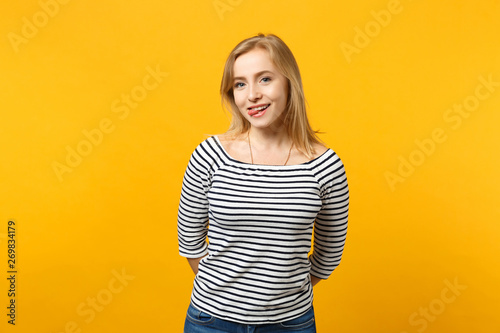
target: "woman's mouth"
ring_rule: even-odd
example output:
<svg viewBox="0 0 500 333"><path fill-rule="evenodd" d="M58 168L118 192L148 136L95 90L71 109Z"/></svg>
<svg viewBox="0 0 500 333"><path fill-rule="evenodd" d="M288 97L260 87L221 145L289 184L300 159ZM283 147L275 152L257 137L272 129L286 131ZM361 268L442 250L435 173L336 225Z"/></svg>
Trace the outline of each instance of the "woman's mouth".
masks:
<svg viewBox="0 0 500 333"><path fill-rule="evenodd" d="M271 104L264 104L266 105L262 105L254 107L248 109L248 114L253 117L258 117L262 116L270 105Z"/></svg>

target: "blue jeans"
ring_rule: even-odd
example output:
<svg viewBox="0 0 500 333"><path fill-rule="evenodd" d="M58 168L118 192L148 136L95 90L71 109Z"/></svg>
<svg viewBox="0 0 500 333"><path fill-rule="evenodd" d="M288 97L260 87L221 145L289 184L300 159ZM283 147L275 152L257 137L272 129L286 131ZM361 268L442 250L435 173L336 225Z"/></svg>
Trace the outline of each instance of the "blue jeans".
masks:
<svg viewBox="0 0 500 333"><path fill-rule="evenodd" d="M310 310L303 315L295 319L275 324L265 324L253 325L241 324L216 318L195 308L194 306L190 305L187 312L184 329L184 333L272 333L285 332L316 333L314 310L311 306Z"/></svg>

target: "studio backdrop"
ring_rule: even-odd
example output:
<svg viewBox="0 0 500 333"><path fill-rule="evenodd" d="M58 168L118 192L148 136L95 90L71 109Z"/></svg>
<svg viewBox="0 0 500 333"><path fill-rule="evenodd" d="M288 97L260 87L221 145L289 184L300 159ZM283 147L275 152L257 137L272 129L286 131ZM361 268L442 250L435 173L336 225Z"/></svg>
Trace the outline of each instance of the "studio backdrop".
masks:
<svg viewBox="0 0 500 333"><path fill-rule="evenodd" d="M312 126L344 162L351 194L347 240L342 262L329 279L314 288L318 332L347 333L500 332L500 156L500 0L460 0L266 1L262 0L138 1L25 0L1 2L0 9L0 263L0 332L33 333L181 332L194 277L185 258L178 256L177 233L177 211L183 174L192 150L207 137L227 130L231 115L221 107L219 88L225 58L237 43L260 32L276 34L287 43L295 55L301 71Z"/></svg>

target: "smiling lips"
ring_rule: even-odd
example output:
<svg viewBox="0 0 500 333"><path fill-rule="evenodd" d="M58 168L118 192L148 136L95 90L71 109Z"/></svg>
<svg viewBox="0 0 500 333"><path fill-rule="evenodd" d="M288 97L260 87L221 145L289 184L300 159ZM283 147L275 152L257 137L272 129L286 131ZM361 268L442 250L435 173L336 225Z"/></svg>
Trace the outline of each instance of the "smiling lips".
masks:
<svg viewBox="0 0 500 333"><path fill-rule="evenodd" d="M249 116L255 117L259 117L262 116L270 105L271 104L259 104L261 105L257 105L250 108L248 108L248 112Z"/></svg>

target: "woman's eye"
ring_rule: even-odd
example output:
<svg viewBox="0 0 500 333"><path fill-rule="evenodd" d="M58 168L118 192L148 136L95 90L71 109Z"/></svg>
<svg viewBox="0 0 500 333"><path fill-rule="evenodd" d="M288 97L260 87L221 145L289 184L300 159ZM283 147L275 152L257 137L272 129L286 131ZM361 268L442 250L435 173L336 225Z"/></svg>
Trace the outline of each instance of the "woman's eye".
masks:
<svg viewBox="0 0 500 333"><path fill-rule="evenodd" d="M236 82L238 83L235 83L234 87L236 88L240 88L244 86L244 83L240 82Z"/></svg>
<svg viewBox="0 0 500 333"><path fill-rule="evenodd" d="M271 78L267 77L265 77L261 79L262 82L267 83L271 81Z"/></svg>

